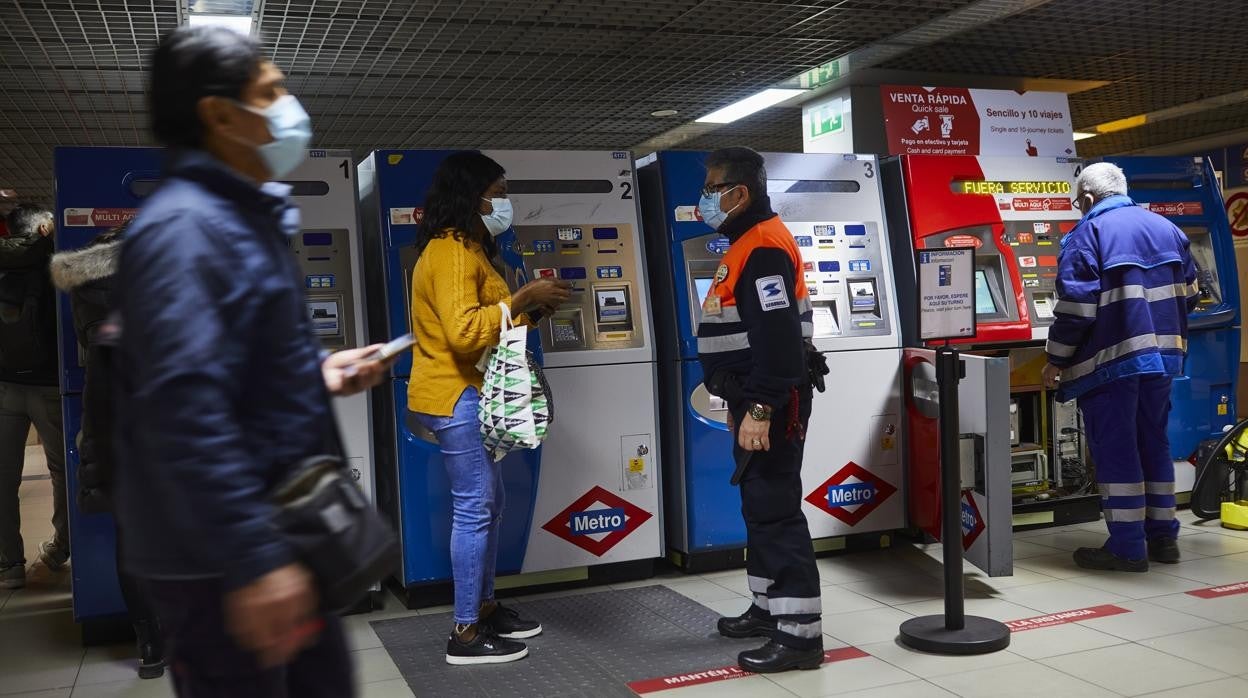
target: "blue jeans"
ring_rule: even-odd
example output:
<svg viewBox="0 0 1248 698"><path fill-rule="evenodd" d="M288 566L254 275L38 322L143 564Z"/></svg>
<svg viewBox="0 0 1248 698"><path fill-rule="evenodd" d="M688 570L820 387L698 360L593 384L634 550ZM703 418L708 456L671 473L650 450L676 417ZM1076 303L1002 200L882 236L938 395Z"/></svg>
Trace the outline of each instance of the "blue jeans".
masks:
<svg viewBox="0 0 1248 698"><path fill-rule="evenodd" d="M454 585L454 619L457 624L477 623L482 603L493 599L500 524L504 502L501 464L493 462L483 445L477 414L479 395L477 388L470 387L461 394L450 417L412 413L417 421L436 435L450 482L453 512L450 552Z"/></svg>
<svg viewBox="0 0 1248 698"><path fill-rule="evenodd" d="M1132 560L1141 560L1147 557L1147 541L1151 539L1176 538L1180 526L1175 518L1175 494L1174 469L1167 433L1172 378L1162 375L1144 375L1121 378L1089 391L1078 398L1083 415L1110 538L1105 547L1117 556Z"/></svg>

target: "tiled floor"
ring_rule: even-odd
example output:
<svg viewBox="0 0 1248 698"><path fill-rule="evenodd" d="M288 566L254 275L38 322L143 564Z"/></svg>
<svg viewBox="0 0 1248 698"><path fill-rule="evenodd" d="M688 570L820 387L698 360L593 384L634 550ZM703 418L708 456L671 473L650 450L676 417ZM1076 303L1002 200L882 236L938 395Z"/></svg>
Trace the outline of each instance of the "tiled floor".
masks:
<svg viewBox="0 0 1248 698"><path fill-rule="evenodd" d="M915 653L895 643L898 624L907 618L941 611L938 551L907 547L822 559L825 647L855 646L870 656L831 663L817 671L745 678L654 693L658 698L746 698L844 696L863 698L1131 696L1248 695L1248 593L1205 600L1184 592L1248 580L1248 534L1197 523L1184 511L1181 565L1156 565L1148 575L1089 573L1074 566L1069 553L1077 546L1100 543L1104 534L1099 523L1020 533L1015 538L1015 576L993 579L967 572L967 612L1009 621L1111 603L1128 612L1014 634L1009 650L981 657L946 657ZM63 576L35 581L23 592L0 592L0 696L160 698L173 695L167 680L143 682L134 677L134 660L125 646L82 649L69 607L68 580ZM413 695L368 623L409 613L392 602L390 610L346 619L364 698L387 698ZM671 575L627 585L664 584L721 613L737 613L748 604L744 572L735 571L696 576ZM24 482L22 511L32 560L34 547L50 533L50 483L37 479ZM32 450L26 475L43 473L38 450Z"/></svg>

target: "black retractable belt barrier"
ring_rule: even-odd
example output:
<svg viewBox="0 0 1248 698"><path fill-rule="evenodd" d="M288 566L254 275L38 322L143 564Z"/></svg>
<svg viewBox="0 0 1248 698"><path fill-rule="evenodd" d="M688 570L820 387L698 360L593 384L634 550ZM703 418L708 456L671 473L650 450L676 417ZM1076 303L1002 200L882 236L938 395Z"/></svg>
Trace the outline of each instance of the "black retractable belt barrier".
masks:
<svg viewBox="0 0 1248 698"><path fill-rule="evenodd" d="M1005 649L1010 643L1010 630L1004 623L987 618L965 615L962 565L961 508L960 435L958 395L958 385L965 372L958 350L947 345L936 350L936 370L938 385L941 482L941 499L945 613L941 615L929 615L908 620L899 627L900 641L908 647L925 652L959 655L985 654Z"/></svg>

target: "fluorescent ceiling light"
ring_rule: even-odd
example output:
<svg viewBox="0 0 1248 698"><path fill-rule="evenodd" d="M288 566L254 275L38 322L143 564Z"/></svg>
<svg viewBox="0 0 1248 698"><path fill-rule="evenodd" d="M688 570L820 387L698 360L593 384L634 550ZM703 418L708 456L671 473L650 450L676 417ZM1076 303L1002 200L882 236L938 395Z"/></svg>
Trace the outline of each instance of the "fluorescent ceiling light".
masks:
<svg viewBox="0 0 1248 698"><path fill-rule="evenodd" d="M192 27L207 26L221 26L247 35L251 34L253 27L252 17L247 15L208 14L191 13L188 16L188 25Z"/></svg>
<svg viewBox="0 0 1248 698"><path fill-rule="evenodd" d="M794 89L769 88L697 119L697 123L706 123L725 124L730 123L787 100L795 95L802 94L806 90Z"/></svg>
<svg viewBox="0 0 1248 698"><path fill-rule="evenodd" d="M1073 140L1078 141L1094 137L1100 134L1093 132L1073 132Z"/></svg>

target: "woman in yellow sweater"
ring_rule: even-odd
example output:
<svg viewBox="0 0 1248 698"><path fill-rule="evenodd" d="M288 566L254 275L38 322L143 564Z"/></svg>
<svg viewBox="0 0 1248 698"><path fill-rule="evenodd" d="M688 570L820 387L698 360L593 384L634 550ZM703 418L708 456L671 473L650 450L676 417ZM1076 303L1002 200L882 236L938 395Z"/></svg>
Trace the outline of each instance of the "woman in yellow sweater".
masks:
<svg viewBox="0 0 1248 698"><path fill-rule="evenodd" d="M449 476L453 506L450 548L454 583L454 631L447 643L446 662L457 665L511 662L527 656L527 647L517 640L539 635L542 627L494 601L494 577L504 492L499 468L484 448L476 414L484 375L475 367L484 351L499 342L503 302L523 323L525 311L551 311L569 298L568 285L550 280L532 281L513 295L492 261L498 250L494 238L511 226L511 209L503 167L478 151L462 151L446 157L433 176L417 238L419 258L412 275L412 329L419 341L414 351L408 399L409 417L436 434Z"/></svg>

